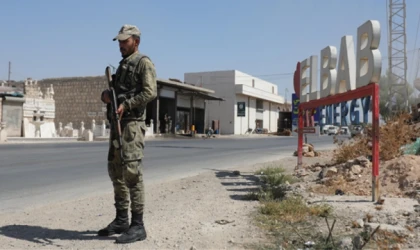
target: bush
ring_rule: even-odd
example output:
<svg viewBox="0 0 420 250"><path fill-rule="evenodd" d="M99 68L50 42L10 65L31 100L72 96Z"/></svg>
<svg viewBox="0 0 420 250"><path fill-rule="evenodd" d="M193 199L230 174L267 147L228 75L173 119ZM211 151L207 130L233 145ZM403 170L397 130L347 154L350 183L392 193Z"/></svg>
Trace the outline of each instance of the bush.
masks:
<svg viewBox="0 0 420 250"><path fill-rule="evenodd" d="M380 149L379 150L379 159L385 161L390 160L402 155L403 154L402 147L413 142L413 138L417 138L420 137L420 129L411 123L410 114L402 114L392 118L384 125L380 127L379 136ZM365 134L356 136L353 142L349 143L340 143L339 147L335 152L333 158L334 163L339 164L356 158L360 156L368 156L372 154L371 141L372 143L372 127L368 126L365 129Z"/></svg>

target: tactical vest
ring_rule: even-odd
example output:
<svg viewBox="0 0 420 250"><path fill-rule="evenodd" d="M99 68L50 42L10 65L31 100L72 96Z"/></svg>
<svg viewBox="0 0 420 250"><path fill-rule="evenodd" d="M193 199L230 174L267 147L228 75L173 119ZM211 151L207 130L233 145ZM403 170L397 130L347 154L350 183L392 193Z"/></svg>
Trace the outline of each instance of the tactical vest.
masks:
<svg viewBox="0 0 420 250"><path fill-rule="evenodd" d="M143 84L141 76L135 73L136 68L142 58L149 57L143 54L137 53L126 62L121 65L117 70L113 84L116 94L118 101L118 106L126 100L132 98L137 94L141 92ZM133 119L137 120L143 117L145 111L145 107L137 107L139 108L134 108L129 111L124 111L123 119Z"/></svg>

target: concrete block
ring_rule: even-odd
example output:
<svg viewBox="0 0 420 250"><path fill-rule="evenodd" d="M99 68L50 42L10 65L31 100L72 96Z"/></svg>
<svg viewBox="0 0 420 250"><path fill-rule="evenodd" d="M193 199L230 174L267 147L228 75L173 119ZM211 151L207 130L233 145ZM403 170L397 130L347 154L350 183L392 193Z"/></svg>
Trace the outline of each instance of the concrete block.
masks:
<svg viewBox="0 0 420 250"><path fill-rule="evenodd" d="M0 123L0 143L7 142L7 132L5 128L6 126L5 122L1 122L3 123Z"/></svg>
<svg viewBox="0 0 420 250"><path fill-rule="evenodd" d="M7 142L7 131L5 130L1 130L0 133L0 143Z"/></svg>
<svg viewBox="0 0 420 250"><path fill-rule="evenodd" d="M91 130L85 130L84 133L84 140L87 141L93 141L94 138L93 133Z"/></svg>

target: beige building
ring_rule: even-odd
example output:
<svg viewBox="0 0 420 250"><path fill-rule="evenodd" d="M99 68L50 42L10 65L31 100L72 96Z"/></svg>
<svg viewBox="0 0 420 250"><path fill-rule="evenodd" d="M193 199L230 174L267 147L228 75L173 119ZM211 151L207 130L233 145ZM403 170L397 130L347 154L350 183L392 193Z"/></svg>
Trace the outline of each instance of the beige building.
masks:
<svg viewBox="0 0 420 250"><path fill-rule="evenodd" d="M215 120L219 122L219 129L221 134L245 134L249 130L262 129L268 132L276 132L278 124L279 111L284 111L289 108L290 104L286 106L284 97L279 95L277 85L236 70L228 70L224 71L184 73L184 81L190 83L210 89L215 90L215 95L226 100L223 102L208 102L208 115L206 127L214 126L211 121Z"/></svg>

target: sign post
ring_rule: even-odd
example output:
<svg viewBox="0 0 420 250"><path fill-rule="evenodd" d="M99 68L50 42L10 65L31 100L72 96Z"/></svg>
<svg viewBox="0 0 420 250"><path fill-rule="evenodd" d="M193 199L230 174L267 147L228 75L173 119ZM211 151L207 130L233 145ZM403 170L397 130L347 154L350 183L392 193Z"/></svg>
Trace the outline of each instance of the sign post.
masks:
<svg viewBox="0 0 420 250"><path fill-rule="evenodd" d="M246 112L245 107L246 107L245 102L237 102L237 116L240 117L245 117L246 113L245 110Z"/></svg>
<svg viewBox="0 0 420 250"><path fill-rule="evenodd" d="M375 20L369 20L358 28L356 56L354 49L354 44L352 36L343 36L341 40L341 48L338 56L336 47L328 46L321 50L320 62L321 68L319 90L317 90L318 56L312 56L297 64L294 79L295 91L298 95L299 100L298 113L298 155L297 168L302 168L303 133L308 130L312 122L308 120L308 111L313 115L316 109L320 107L327 107L332 110L326 120L342 124L346 122L345 116L349 114L351 123L358 123L359 111L355 111L356 103L360 98L363 114L363 122L368 123L368 112L372 111L372 201L380 198L379 187L379 83L381 73L382 60L379 45L381 32L379 22ZM335 120L338 115L335 109L341 106L341 120ZM351 101L350 111L346 106Z"/></svg>

